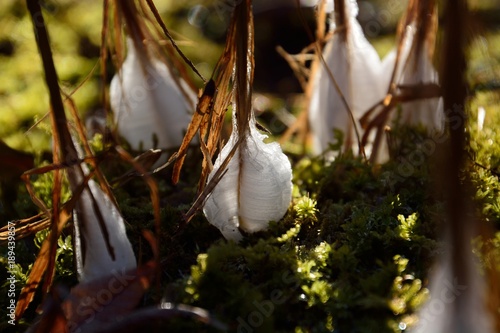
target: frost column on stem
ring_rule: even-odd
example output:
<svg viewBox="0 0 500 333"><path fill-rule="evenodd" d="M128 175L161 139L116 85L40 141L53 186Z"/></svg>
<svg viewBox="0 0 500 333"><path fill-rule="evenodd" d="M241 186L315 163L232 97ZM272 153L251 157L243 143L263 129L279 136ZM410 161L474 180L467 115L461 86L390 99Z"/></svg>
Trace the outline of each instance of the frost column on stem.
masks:
<svg viewBox="0 0 500 333"><path fill-rule="evenodd" d="M110 275L114 272L126 271L137 267L135 255L126 233L125 222L113 198L109 197L93 179L89 179L78 198L73 214L73 218L75 230L75 256L79 282L86 282ZM72 192L76 193L89 173L88 167L84 163L67 169L68 177ZM75 143L79 156L83 158L83 153L79 151L78 143Z"/></svg>
<svg viewBox="0 0 500 333"><path fill-rule="evenodd" d="M191 118L197 98L195 93L185 80L175 75L170 67L154 52L159 50L151 36L143 25L132 2L117 2L119 12L125 19L127 31L127 56L118 73L113 77L110 87L110 101L119 134L126 139L134 150L145 150L155 148L167 149L179 147Z"/></svg>
<svg viewBox="0 0 500 333"><path fill-rule="evenodd" d="M311 128L313 143L313 152L318 155L329 149L329 144L335 142L334 129L338 129L344 133L344 151L352 149L355 153L359 153L355 125L360 136L360 126L358 120L367 110L383 98L386 88L380 82L381 61L373 46L367 41L357 20L358 8L356 1L350 0L335 0L334 5L334 26L333 35L326 45L323 51L323 59L314 81L313 91L309 108L309 121Z"/></svg>
<svg viewBox="0 0 500 333"><path fill-rule="evenodd" d="M237 241L243 239L240 230L250 233L266 229L271 220L278 221L284 216L291 201L292 179L291 165L287 157L283 153L278 143L263 143L267 136L258 132L255 118L251 104L254 65L253 60L253 19L251 9L251 0L240 3L234 10L232 26L235 30L234 38L227 41L233 44L236 63L233 77L234 83L233 130L230 138L222 150L215 163L214 168L208 178L209 183L226 159L230 158L226 172L215 187L205 203L204 212L209 222L218 228L226 239Z"/></svg>

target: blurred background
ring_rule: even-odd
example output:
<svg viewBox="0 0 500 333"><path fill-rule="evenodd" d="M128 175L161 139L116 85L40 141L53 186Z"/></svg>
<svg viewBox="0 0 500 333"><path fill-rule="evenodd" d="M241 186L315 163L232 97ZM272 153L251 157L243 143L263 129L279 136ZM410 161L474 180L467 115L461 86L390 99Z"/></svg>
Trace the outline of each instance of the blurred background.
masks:
<svg viewBox="0 0 500 333"><path fill-rule="evenodd" d="M1 0L0 5L0 87L0 139L10 147L37 154L50 149L50 129L48 120L38 122L48 113L48 94L43 82L42 68L33 35L32 27L23 1L13 0ZM308 29L314 33L315 21L314 0L255 0L254 4L255 18L255 91L259 93L256 107L261 111L269 109L281 109L294 114L298 113L294 97L301 93L301 87L287 63L275 50L278 45L291 54L296 54L312 42ZM103 5L101 0L80 1L74 0L42 0L51 39L56 65L62 86L66 93L72 93L81 114L85 115L103 109L101 102L101 87L108 84L115 70L110 62L105 83L100 76L98 60L101 34ZM222 50L231 9L230 0L187 0L183 1L155 1L164 20L185 53L205 77L209 77ZM470 75L471 89L496 89L500 85L496 78L500 77L500 0L470 0L470 8L474 13L471 27L481 35L473 42L471 50ZM359 1L359 19L366 35L382 57L394 46L394 36L398 21L406 7L406 1L394 0L384 0ZM201 82L193 75L196 85L201 88ZM443 60L436 56L436 65Z"/></svg>

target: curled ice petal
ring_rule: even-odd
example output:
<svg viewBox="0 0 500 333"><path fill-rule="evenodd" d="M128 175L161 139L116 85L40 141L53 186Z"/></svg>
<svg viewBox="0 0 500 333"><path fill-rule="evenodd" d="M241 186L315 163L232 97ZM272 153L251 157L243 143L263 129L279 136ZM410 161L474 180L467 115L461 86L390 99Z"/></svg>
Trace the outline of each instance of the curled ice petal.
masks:
<svg viewBox="0 0 500 333"><path fill-rule="evenodd" d="M119 72L113 77L110 87L110 101L114 116L120 135L124 137L135 150L145 150L153 148L170 148L180 146L185 131L191 119L190 113L194 110L196 95L188 86L185 81L179 78L180 86L175 81L166 65L157 59L149 56L142 50L143 54L139 53L132 39L127 38L128 54Z"/></svg>
<svg viewBox="0 0 500 333"><path fill-rule="evenodd" d="M115 204L94 180L90 179L80 195L73 211L75 250L75 255L78 278L80 282L86 282L126 270L132 269L137 267L135 255L126 233L125 222L118 208ZM67 169L68 178L72 192L76 193L89 172L87 165L84 163ZM73 139L78 156L81 160L84 155L76 141Z"/></svg>
<svg viewBox="0 0 500 333"><path fill-rule="evenodd" d="M227 171L209 196L204 207L204 212L210 223L219 228L226 239L238 241L242 238L238 228L250 233L265 230L271 220L278 221L284 216L291 201L292 184L291 183L292 175L290 162L277 143L264 143L263 141L267 136L258 132L255 126L255 122L251 121L249 135L241 144L227 166ZM207 180L210 181L237 142L237 131L233 130L233 133L214 164L214 169Z"/></svg>
<svg viewBox="0 0 500 333"><path fill-rule="evenodd" d="M341 130L344 134L344 148L358 152L358 143L355 134L355 125L361 135L361 129L358 121L365 111L381 100L385 94L387 87L380 83L381 62L377 52L365 37L356 16L358 11L356 1L345 1L346 19L347 28L335 33L325 46L323 53L326 66L322 63L313 82L313 91L309 108L309 119L313 141L313 152L318 155L328 149L330 143L335 143L334 129ZM354 117L353 121L341 96L336 89L331 76L335 79Z"/></svg>
<svg viewBox="0 0 500 333"><path fill-rule="evenodd" d="M93 180L89 180L87 189L82 192L74 212L76 243L76 247L77 259L79 263L78 268L78 273L80 282L85 282L109 275L116 271L118 272L131 269L136 268L136 259L131 244L126 235L125 224L124 220L117 208L114 204ZM102 230L98 220L102 217L106 230ZM109 242L109 248L106 242L105 235L107 235Z"/></svg>

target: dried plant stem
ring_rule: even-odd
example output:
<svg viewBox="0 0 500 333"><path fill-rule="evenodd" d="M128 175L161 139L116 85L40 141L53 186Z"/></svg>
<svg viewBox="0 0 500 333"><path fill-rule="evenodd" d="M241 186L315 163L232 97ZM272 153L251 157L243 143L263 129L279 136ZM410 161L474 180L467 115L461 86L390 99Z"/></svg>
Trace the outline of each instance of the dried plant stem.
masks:
<svg viewBox="0 0 500 333"><path fill-rule="evenodd" d="M67 125L67 120L64 109L62 98L60 92L57 74L54 64L47 31L39 2L35 0L27 0L28 9L32 17L39 52L42 60L45 76L45 81L49 91L51 108L51 117L54 130L53 134L54 136L55 145L62 148L59 152L60 159L68 164L77 159L77 152L73 144Z"/></svg>
<svg viewBox="0 0 500 333"><path fill-rule="evenodd" d="M250 130L249 126L252 115L252 111L251 100L253 83L254 69L253 54L254 50L253 33L253 16L251 10L251 0L247 0L238 4L235 9L235 24L236 37L233 41L235 48L235 97L237 113L236 114L236 120L239 135L244 136Z"/></svg>
<svg viewBox="0 0 500 333"><path fill-rule="evenodd" d="M149 7L161 28L172 44L172 45L189 67L191 67L194 72L199 76L202 81L206 83L207 81L196 68L194 64L187 58L177 45L175 41L172 37L169 31L161 18L161 17L152 0L146 0L147 3Z"/></svg>
<svg viewBox="0 0 500 333"><path fill-rule="evenodd" d="M454 124L449 127L450 140L447 146L446 162L442 166L441 173L447 193L447 218L444 231L449 236L451 252L451 276L460 284L468 287L466 292L471 295L459 297L451 305L454 316L452 330L459 330L469 331L476 330L475 323L471 322L471 314L476 310L471 304L471 298L478 298L482 303L483 308L480 314L484 316L481 322L492 320L491 324L498 328L498 297L492 296L492 290L498 287L498 281L491 280L485 285L476 283L480 275L475 266L463 258L472 257L471 239L478 234L478 226L475 218L470 218L472 207L469 178L467 174L463 180L466 163L466 116L465 109L467 102L467 85L465 73L467 68L466 51L467 41L465 28L467 24L467 2L463 0L450 0L446 2L447 20L444 29L444 41L442 57L443 61L441 74L444 109L448 124ZM495 307L488 307L495 303Z"/></svg>
<svg viewBox="0 0 500 333"><path fill-rule="evenodd" d="M224 50L216 65L211 78L206 84L197 104L195 112L177 154L177 158L173 170L172 180L174 184L178 182L189 144L199 131L200 140L204 142L211 158L209 160L204 152L204 158L202 164L202 171L200 177L198 188L198 192L201 195L204 190L208 175L211 171L211 159L215 154L220 143L220 139L225 113L232 99L233 85L231 81L235 61L234 52L234 46L233 42L235 34L235 19L233 15L228 31Z"/></svg>
<svg viewBox="0 0 500 333"><path fill-rule="evenodd" d="M449 127L450 139L448 162L444 173L449 195L448 210L449 230L451 237L453 251L452 266L454 271L452 275L466 279L467 275L463 270L463 258L468 254L464 253L470 247L462 245L470 242L466 237L471 235L464 210L466 193L460 179L464 164L465 130L465 114L466 92L465 73L466 69L464 27L466 8L466 3L462 0L447 1L447 23L445 27L445 39L442 58L447 60L443 62L442 73L442 89L444 104L444 108L447 119L457 125ZM467 285L470 281L458 281ZM452 121L457 119L461 121Z"/></svg>
<svg viewBox="0 0 500 333"><path fill-rule="evenodd" d="M47 31L39 1L35 0L27 0L27 7L32 19L33 26L39 53L41 57L45 75L45 81L49 91L51 110L51 122L53 129L54 145L53 158L55 163L63 161L66 165L77 159L77 151L73 144L67 125L67 120L65 114L56 71L54 64ZM47 293L51 285L54 272L55 262L55 253L57 245L57 240L65 224L69 218L69 214L65 214L61 220L61 216L64 211L60 211L59 203L61 192L61 174L59 170L54 171L53 203L51 221L52 232L43 244L35 264L39 264L35 270L35 265L28 279L28 283L22 290L19 301L16 308L16 320L20 318L32 300L35 292L42 278L45 277L43 288L44 294ZM83 176L81 168L80 171Z"/></svg>

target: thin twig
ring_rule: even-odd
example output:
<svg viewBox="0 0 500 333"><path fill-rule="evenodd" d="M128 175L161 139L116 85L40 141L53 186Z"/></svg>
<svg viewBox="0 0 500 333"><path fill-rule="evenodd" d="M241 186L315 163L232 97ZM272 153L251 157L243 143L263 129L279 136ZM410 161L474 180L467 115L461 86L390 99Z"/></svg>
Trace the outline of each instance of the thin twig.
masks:
<svg viewBox="0 0 500 333"><path fill-rule="evenodd" d="M191 67L193 71L197 74L204 83L208 82L207 81L196 68L194 64L188 59L180 49L171 35L169 31L161 18L161 17L152 0L146 0L147 3L158 23L161 27L164 33L168 38L172 44L175 49L189 67Z"/></svg>

